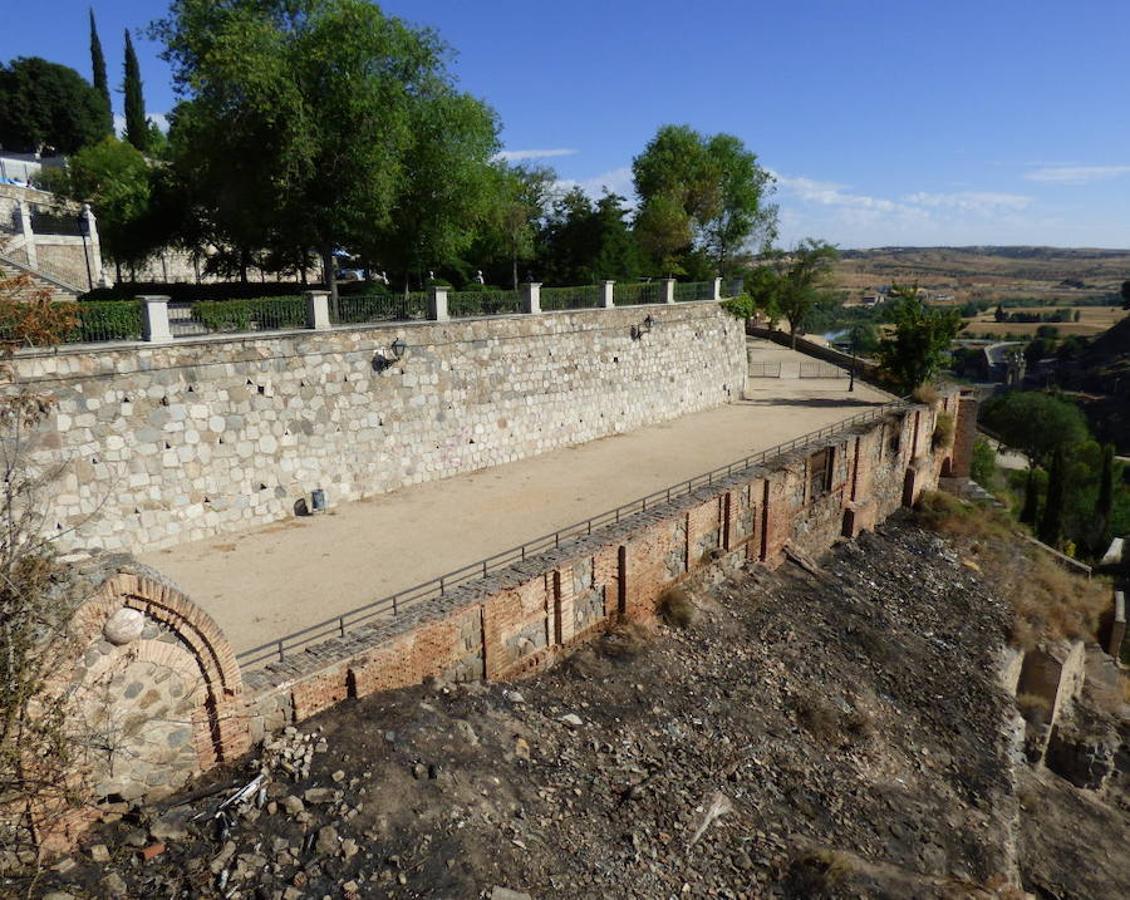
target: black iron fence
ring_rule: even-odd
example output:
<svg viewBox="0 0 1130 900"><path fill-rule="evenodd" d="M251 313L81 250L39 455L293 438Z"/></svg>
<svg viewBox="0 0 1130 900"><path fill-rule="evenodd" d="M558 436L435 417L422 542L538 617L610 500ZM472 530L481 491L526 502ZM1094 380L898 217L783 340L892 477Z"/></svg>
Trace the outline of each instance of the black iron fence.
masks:
<svg viewBox="0 0 1130 900"><path fill-rule="evenodd" d="M520 545L458 568L437 577L239 653L237 659L241 667L248 668L285 660L287 655L324 640L344 636L357 627L383 620L391 620L413 605L443 597L453 588L560 546L568 540L590 535L599 530L619 523L626 518L680 498L731 476L765 464L786 454L859 425L873 422L906 406L905 399L886 403L710 471Z"/></svg>

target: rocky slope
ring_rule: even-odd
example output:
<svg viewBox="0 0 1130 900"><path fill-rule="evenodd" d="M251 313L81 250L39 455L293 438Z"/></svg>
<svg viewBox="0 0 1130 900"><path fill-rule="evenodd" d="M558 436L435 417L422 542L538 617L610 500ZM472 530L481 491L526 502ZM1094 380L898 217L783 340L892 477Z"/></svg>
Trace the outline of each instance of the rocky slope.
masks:
<svg viewBox="0 0 1130 900"><path fill-rule="evenodd" d="M789 563L775 573L745 570L694 594L696 618L687 628L627 629L599 638L552 671L512 685L428 685L345 704L272 741L255 760L214 775L175 804L101 825L74 856L32 889L80 896L387 897L513 897L1012 896L1019 848L1013 703L997 685L998 652L1009 627L1009 612L951 546L900 516L875 534L838 547L815 567ZM1067 866L1043 846L1038 852L1041 885L1071 881ZM1098 875L1113 897L1130 891L1125 864ZM216 810L235 788L246 785L245 800Z"/></svg>

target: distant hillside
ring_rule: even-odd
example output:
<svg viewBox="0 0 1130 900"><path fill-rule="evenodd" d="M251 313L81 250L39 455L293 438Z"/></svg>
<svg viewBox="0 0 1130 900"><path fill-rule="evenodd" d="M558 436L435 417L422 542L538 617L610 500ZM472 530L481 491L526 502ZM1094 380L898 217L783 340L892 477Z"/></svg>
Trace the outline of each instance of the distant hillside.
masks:
<svg viewBox="0 0 1130 900"><path fill-rule="evenodd" d="M1093 302L1100 297L1115 302L1121 282L1130 278L1130 250L1017 246L1013 247L972 246L968 247L891 247L844 251L836 270L837 285L848 293L850 299L895 282L917 282L933 294L953 297L955 302L974 300L1036 299L1050 303Z"/></svg>

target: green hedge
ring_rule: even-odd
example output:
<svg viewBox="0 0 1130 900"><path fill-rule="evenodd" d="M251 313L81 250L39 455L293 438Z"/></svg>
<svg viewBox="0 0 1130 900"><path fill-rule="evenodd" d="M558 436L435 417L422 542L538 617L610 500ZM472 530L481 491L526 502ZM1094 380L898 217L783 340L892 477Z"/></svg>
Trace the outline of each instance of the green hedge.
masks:
<svg viewBox="0 0 1130 900"><path fill-rule="evenodd" d="M212 332L233 332L259 330L272 330L307 327L306 300L302 297L270 297L245 300L219 301L205 301L194 303L192 307L193 319Z"/></svg>
<svg viewBox="0 0 1130 900"><path fill-rule="evenodd" d="M141 336L141 314L140 303L134 299L125 301L83 302L76 304L77 316L77 325L66 338L67 343L86 343L90 342L139 340Z"/></svg>

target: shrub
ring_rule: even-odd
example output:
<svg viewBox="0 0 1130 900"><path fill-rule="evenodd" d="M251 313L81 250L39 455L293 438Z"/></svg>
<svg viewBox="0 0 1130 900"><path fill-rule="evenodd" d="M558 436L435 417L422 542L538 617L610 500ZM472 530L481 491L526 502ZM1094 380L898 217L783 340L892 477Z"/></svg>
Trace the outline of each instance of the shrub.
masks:
<svg viewBox="0 0 1130 900"><path fill-rule="evenodd" d="M232 332L299 327L306 326L306 303L303 297L274 297L246 300L224 301L205 301L192 304L193 318L212 332Z"/></svg>
<svg viewBox="0 0 1130 900"><path fill-rule="evenodd" d="M722 308L735 317L744 320L754 317L755 305L753 299L749 294L744 293L736 297L726 300L721 303Z"/></svg>
<svg viewBox="0 0 1130 900"><path fill-rule="evenodd" d="M682 587L673 587L667 589L661 596L658 609L661 618L668 626L681 629L689 627L694 621L696 610L693 602L687 592Z"/></svg>
<svg viewBox="0 0 1130 900"><path fill-rule="evenodd" d="M954 418L951 414L942 412L937 416L932 437L932 446L935 450L950 446L952 443L955 431L955 422Z"/></svg>
<svg viewBox="0 0 1130 900"><path fill-rule="evenodd" d="M988 441L978 436L974 443L971 462L971 478L983 487L990 488L995 480L996 468L996 451Z"/></svg>
<svg viewBox="0 0 1130 900"><path fill-rule="evenodd" d="M939 400L939 395L936 389L933 385L924 383L915 388L911 393L911 397L914 402L926 405L934 405Z"/></svg>
<svg viewBox="0 0 1130 900"><path fill-rule="evenodd" d="M76 305L77 319L75 326L67 335L67 342L91 342L117 340L138 340L141 336L141 318L140 303L136 301L108 301L104 302L83 302Z"/></svg>

